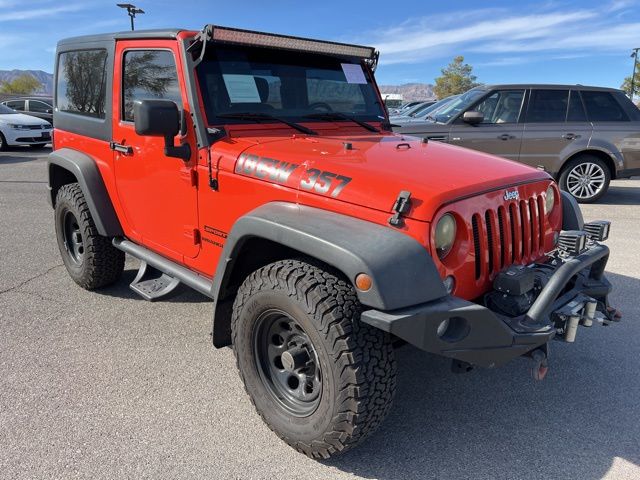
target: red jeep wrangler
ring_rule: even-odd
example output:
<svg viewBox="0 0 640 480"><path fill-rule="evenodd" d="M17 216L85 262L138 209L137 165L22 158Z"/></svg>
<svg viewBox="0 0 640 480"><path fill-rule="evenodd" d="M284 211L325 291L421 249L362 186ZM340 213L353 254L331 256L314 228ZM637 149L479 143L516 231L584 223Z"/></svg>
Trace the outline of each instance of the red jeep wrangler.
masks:
<svg viewBox="0 0 640 480"><path fill-rule="evenodd" d="M200 32L177 30L141 31L70 38L59 42L56 55L54 152L48 157L49 187L59 249L70 276L84 289L98 289L119 280L126 253L140 260L140 271L130 287L148 301L158 299L182 283L213 299L213 342L216 347L232 345L246 390L263 420L288 444L314 458L327 457L357 444L382 422L390 407L395 387L394 345L405 342L452 359L454 371L469 371L473 366L494 367L520 356L532 357L536 379L546 374L549 340L574 341L578 325L607 324L620 318L606 299L612 287L604 275L609 249L599 243L609 235L609 221L584 223L575 200L561 192L547 173L507 160L435 142L393 134L373 75L378 55L374 48L213 26Z"/></svg>

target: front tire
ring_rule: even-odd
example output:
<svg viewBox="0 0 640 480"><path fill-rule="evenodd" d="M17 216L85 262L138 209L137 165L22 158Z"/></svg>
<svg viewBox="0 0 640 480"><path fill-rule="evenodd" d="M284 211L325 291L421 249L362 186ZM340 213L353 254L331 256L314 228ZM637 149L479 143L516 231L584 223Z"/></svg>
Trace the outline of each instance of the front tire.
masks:
<svg viewBox="0 0 640 480"><path fill-rule="evenodd" d="M6 139L2 133L0 131L0 151L3 151L7 149L7 143Z"/></svg>
<svg viewBox="0 0 640 480"><path fill-rule="evenodd" d="M125 254L113 246L109 238L101 236L98 232L81 189L77 183L63 185L57 193L55 208L55 224L57 240L62 259L69 274L76 283L87 290L91 290L112 284L119 279L124 269Z"/></svg>
<svg viewBox="0 0 640 480"><path fill-rule="evenodd" d="M247 392L257 411L269 427L290 446L312 458L327 458L354 446L374 431L383 421L390 409L395 391L396 364L392 344L389 335L360 321L361 305L352 286L332 273L302 261L284 260L265 266L247 277L240 288L234 303L231 328L237 365Z"/></svg>
<svg viewBox="0 0 640 480"><path fill-rule="evenodd" d="M598 157L586 154L578 157L570 161L563 169L559 179L559 185L561 189L568 192L580 203L593 203L600 199L608 190L611 178L611 173L608 166Z"/></svg>

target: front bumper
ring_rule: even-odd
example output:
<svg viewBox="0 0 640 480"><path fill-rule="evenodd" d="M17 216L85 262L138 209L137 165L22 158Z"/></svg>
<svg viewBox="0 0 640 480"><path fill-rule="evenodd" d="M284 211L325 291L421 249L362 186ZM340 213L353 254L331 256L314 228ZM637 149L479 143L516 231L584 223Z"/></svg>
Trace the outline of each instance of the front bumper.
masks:
<svg viewBox="0 0 640 480"><path fill-rule="evenodd" d="M44 129L14 129L9 127L1 129L8 145L12 146L19 145L24 145L48 143L52 141L52 128Z"/></svg>
<svg viewBox="0 0 640 480"><path fill-rule="evenodd" d="M499 366L544 345L559 332L563 332L567 317L584 306L586 301L597 302L597 311L606 316L610 315L607 297L611 290L611 285L603 275L610 251L605 245L594 243L584 253L567 259L554 258L540 267L552 272L527 313L517 317L508 317L479 304L470 302L454 296L449 296L424 304L389 312L370 310L363 312L361 317L364 322L396 336L426 351L478 366L489 367ZM438 327L448 320L448 327L438 335Z"/></svg>

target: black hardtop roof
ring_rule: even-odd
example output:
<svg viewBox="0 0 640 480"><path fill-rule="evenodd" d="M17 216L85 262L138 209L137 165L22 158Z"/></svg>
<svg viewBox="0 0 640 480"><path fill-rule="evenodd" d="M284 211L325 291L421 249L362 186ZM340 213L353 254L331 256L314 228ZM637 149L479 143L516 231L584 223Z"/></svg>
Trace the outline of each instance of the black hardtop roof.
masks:
<svg viewBox="0 0 640 480"><path fill-rule="evenodd" d="M577 84L546 84L524 83L516 83L512 84L487 84L480 87L488 90L499 89L526 88L537 89L563 89L586 90L613 91L620 91L619 89L608 87L593 86Z"/></svg>
<svg viewBox="0 0 640 480"><path fill-rule="evenodd" d="M154 29L150 30L122 31L121 32L105 33L71 37L62 39L58 42L58 46L86 43L107 42L115 40L134 39L175 39L181 31L185 31L185 29Z"/></svg>

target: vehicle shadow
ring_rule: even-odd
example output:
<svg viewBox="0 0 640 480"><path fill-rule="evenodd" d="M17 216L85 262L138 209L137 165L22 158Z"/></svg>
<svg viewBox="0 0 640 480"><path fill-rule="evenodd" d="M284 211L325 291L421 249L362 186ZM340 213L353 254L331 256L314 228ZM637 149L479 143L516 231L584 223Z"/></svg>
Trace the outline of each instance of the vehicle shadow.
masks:
<svg viewBox="0 0 640 480"><path fill-rule="evenodd" d="M605 205L636 205L640 204L640 187L626 186L611 186L607 194L600 199L596 204Z"/></svg>
<svg viewBox="0 0 640 480"><path fill-rule="evenodd" d="M0 153L0 165L8 164L15 164L31 162L35 161L47 156L51 152L51 148L44 148L40 150L34 150L22 147L9 147L4 151Z"/></svg>
<svg viewBox="0 0 640 480"><path fill-rule="evenodd" d="M134 280L137 274L137 268L128 268L128 265L120 279L115 284L95 291L97 293L102 295L126 299L130 299L146 301L129 287L130 283ZM181 283L177 288L168 295L157 301L181 303L196 303L211 302L211 299L188 287Z"/></svg>
<svg viewBox="0 0 640 480"><path fill-rule="evenodd" d="M459 375L450 373L450 363L444 358L426 354L410 346L398 350L398 386L394 408L380 430L356 449L324 462L328 466L369 478L394 479L457 478L492 479L532 478L601 479L615 462L640 465L640 408L637 399L640 394L639 359L637 342L640 326L633 321L639 312L633 300L640 290L640 280L620 275L608 274L615 288L612 302L625 313L626 322L608 327L580 328L577 343L552 342L549 374L544 382L535 382L529 375L529 361L520 358L497 370L478 370Z"/></svg>

